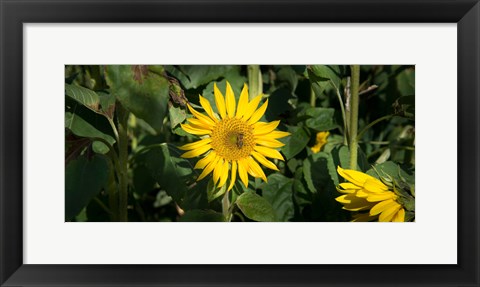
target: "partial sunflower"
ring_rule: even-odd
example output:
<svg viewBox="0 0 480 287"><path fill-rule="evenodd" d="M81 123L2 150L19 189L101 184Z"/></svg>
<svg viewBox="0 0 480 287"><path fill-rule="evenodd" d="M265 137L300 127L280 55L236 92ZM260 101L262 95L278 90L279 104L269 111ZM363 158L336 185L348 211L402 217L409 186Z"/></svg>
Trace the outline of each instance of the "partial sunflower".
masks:
<svg viewBox="0 0 480 287"><path fill-rule="evenodd" d="M320 152L321 148L327 143L327 137L328 137L330 133L327 131L323 131L325 132L318 132L316 135L316 142L314 146L310 148L313 153L317 153Z"/></svg>
<svg viewBox="0 0 480 287"><path fill-rule="evenodd" d="M379 180L367 174L353 170L348 170L338 167L336 172L349 182L339 184L338 191L345 194L336 198L336 200L344 205L343 209L351 211L370 211L367 213L359 213L353 216L353 221L368 221L377 220L383 222L404 222L405 218L405 209L398 201L399 196L392 191L383 183Z"/></svg>
<svg viewBox="0 0 480 287"><path fill-rule="evenodd" d="M186 159L200 156L204 157L196 163L194 168L203 170L197 180L201 180L213 171L213 183L218 187L225 185L230 173L230 183L227 190L232 190L235 183L237 172L244 185L248 187L248 174L256 178L261 178L267 182L265 174L257 161L268 168L278 171L277 166L266 157L284 161L284 158L277 149L285 145L276 139L287 137L289 133L275 130L281 121L265 122L259 122L268 107L268 99L258 108L263 95L259 95L249 102L248 88L245 83L241 92L237 106L234 94L231 86L227 81L226 86L225 98L214 83L214 94L215 102L219 115L214 112L208 100L199 95L199 101L207 115L197 112L190 104L186 105L194 117L188 119L189 124L181 124L182 129L188 133L203 137L198 141L184 145L180 149L188 151L181 156Z"/></svg>

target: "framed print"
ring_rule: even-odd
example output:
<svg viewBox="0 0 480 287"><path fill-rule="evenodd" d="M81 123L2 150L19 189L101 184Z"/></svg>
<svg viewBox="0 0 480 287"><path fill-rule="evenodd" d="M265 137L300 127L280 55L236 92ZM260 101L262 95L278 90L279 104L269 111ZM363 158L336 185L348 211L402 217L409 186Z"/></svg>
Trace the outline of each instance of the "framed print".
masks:
<svg viewBox="0 0 480 287"><path fill-rule="evenodd" d="M0 286L67 286L294 285L479 286L479 230L478 145L480 4L476 1L219 1L0 1L2 23L1 36L0 239Z"/></svg>

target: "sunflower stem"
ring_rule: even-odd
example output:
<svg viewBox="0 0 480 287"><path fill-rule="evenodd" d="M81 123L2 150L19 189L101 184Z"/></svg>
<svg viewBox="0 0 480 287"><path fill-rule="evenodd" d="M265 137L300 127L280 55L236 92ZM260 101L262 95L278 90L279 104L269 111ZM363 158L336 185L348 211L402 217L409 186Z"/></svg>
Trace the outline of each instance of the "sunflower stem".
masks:
<svg viewBox="0 0 480 287"><path fill-rule="evenodd" d="M262 77L259 65L248 65L247 67L247 71L249 86L249 100L251 100L262 93L263 92L262 81Z"/></svg>
<svg viewBox="0 0 480 287"><path fill-rule="evenodd" d="M224 195L222 201L222 208L223 214L225 218L226 221L230 221L231 219L230 203L229 196L229 191L227 190Z"/></svg>
<svg viewBox="0 0 480 287"><path fill-rule="evenodd" d="M358 120L359 98L359 93L360 71L360 65L351 65L351 88L350 111L349 139L350 157L350 169L357 170L358 141L357 137L358 127Z"/></svg>
<svg viewBox="0 0 480 287"><path fill-rule="evenodd" d="M120 190L119 190L118 213L118 217L117 217L119 221L128 221L128 132L127 134L129 112L119 105L119 108L117 108L118 124L119 139L118 143L119 155L119 169L118 173Z"/></svg>

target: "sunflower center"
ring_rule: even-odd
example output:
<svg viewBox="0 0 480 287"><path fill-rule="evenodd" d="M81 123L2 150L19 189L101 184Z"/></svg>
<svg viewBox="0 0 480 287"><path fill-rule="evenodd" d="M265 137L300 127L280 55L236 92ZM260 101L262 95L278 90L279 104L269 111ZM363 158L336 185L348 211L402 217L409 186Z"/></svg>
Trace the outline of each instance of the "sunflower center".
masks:
<svg viewBox="0 0 480 287"><path fill-rule="evenodd" d="M253 128L244 121L234 118L227 118L229 119L224 119L216 124L213 129L211 136L212 140L211 144L214 151L216 151L217 155L229 161L232 160L236 160L248 157L254 148L255 144L252 129Z"/></svg>

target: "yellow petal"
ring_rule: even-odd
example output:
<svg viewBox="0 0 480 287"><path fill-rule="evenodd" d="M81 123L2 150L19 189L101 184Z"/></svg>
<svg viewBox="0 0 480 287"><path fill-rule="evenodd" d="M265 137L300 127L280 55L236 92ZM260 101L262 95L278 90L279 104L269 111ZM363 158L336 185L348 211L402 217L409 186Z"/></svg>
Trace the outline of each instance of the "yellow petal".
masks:
<svg viewBox="0 0 480 287"><path fill-rule="evenodd" d="M237 109L236 118L240 118L244 115L247 110L248 104L248 87L245 83L241 92Z"/></svg>
<svg viewBox="0 0 480 287"><path fill-rule="evenodd" d="M253 133L255 136L264 135L269 133L273 131L279 125L280 121L279 120L277 121L270 122L268 123L262 122L258 122L253 125Z"/></svg>
<svg viewBox="0 0 480 287"><path fill-rule="evenodd" d="M244 160L238 160L238 170L239 176L245 187L246 189L248 186L248 179L247 168L245 165L245 164Z"/></svg>
<svg viewBox="0 0 480 287"><path fill-rule="evenodd" d="M225 160L221 171L220 177L220 181L218 187L222 187L226 182L228 178L229 165L228 161Z"/></svg>
<svg viewBox="0 0 480 287"><path fill-rule="evenodd" d="M211 142L213 140L209 137L192 143L186 144L180 147L179 148L179 149L184 150L189 150L196 149L205 145Z"/></svg>
<svg viewBox="0 0 480 287"><path fill-rule="evenodd" d="M230 184L228 188L228 191L232 189L235 183L237 170L237 163L234 159L231 164L231 180Z"/></svg>
<svg viewBox="0 0 480 287"><path fill-rule="evenodd" d="M339 186L344 189L359 189L362 188L351 183L340 183Z"/></svg>
<svg viewBox="0 0 480 287"><path fill-rule="evenodd" d="M248 120L253 114L256 110L263 96L263 94L261 94L257 96L249 102L246 110L243 116L244 121L245 120Z"/></svg>
<svg viewBox="0 0 480 287"><path fill-rule="evenodd" d="M319 142L326 142L326 140L330 133L327 131L325 132L318 132L316 135L316 141Z"/></svg>
<svg viewBox="0 0 480 287"><path fill-rule="evenodd" d="M318 153L320 151L321 147L320 145L316 145L312 147L311 146L311 151L314 153Z"/></svg>
<svg viewBox="0 0 480 287"><path fill-rule="evenodd" d="M396 195L392 192L385 192L383 193L371 193L367 198L368 201L371 202L375 202L382 201L390 199L396 199Z"/></svg>
<svg viewBox="0 0 480 287"><path fill-rule="evenodd" d="M393 206L398 205L394 200L385 200L387 201L383 201L375 205L370 211L370 215L376 215Z"/></svg>
<svg viewBox="0 0 480 287"><path fill-rule="evenodd" d="M260 145L272 148L279 148L284 146L286 145L281 142L273 139L269 140L259 139L255 139L255 143Z"/></svg>
<svg viewBox="0 0 480 287"><path fill-rule="evenodd" d="M354 194L358 191L355 189L343 189L339 187L336 187L337 191L340 193L346 194L344 193L350 194Z"/></svg>
<svg viewBox="0 0 480 287"><path fill-rule="evenodd" d="M254 150L267 157L278 159L284 161L284 159L282 155L277 150L265 147L259 146L258 145L254 147Z"/></svg>
<svg viewBox="0 0 480 287"><path fill-rule="evenodd" d="M343 178L352 183L359 186L364 186L364 185L367 180L378 181L380 186L381 185L385 186L385 190L389 189L382 183L377 179L365 173L360 172L355 170L343 169L339 166L338 165L337 171Z"/></svg>
<svg viewBox="0 0 480 287"><path fill-rule="evenodd" d="M370 216L369 213L360 213L353 215L353 219L352 222L367 222L375 220L378 217L376 216Z"/></svg>
<svg viewBox="0 0 480 287"><path fill-rule="evenodd" d="M345 194L335 198L336 201L341 203L344 204L350 204L351 202L352 197L350 196L349 198L349 194Z"/></svg>
<svg viewBox="0 0 480 287"><path fill-rule="evenodd" d="M187 104L187 107L194 116L199 120L204 123L208 125L213 126L215 123L212 119L207 116L204 115L195 110L194 108L189 105L191 104Z"/></svg>
<svg viewBox="0 0 480 287"><path fill-rule="evenodd" d="M257 110L256 110L247 122L249 124L253 124L257 122L261 119L265 112L267 108L268 104L268 98L263 105Z"/></svg>
<svg viewBox="0 0 480 287"><path fill-rule="evenodd" d="M235 100L234 93L231 86L227 80L226 85L226 106L227 114L229 118L233 118L235 115L235 108L236 104Z"/></svg>
<svg viewBox="0 0 480 287"><path fill-rule="evenodd" d="M347 194L345 198L346 199L350 200L350 203L344 205L343 209L351 211L356 211L367 210L371 208L373 204L369 202L362 198L357 197L352 194Z"/></svg>
<svg viewBox="0 0 480 287"><path fill-rule="evenodd" d="M202 179L210 173L212 172L212 171L215 167L220 158L217 155L206 167L202 172L198 178L197 177L197 181L201 180Z"/></svg>
<svg viewBox="0 0 480 287"><path fill-rule="evenodd" d="M209 116L210 116L210 118L216 122L218 122L218 120L214 113L212 108L208 100L205 98L201 96L199 96L199 101L201 105Z"/></svg>
<svg viewBox="0 0 480 287"><path fill-rule="evenodd" d="M270 161L268 160L262 155L254 151L252 151L251 154L256 160L266 167L276 171L279 171L276 165Z"/></svg>
<svg viewBox="0 0 480 287"><path fill-rule="evenodd" d="M404 222L405 220L405 209L401 208L395 215L392 219L392 222Z"/></svg>
<svg viewBox="0 0 480 287"><path fill-rule="evenodd" d="M218 163L216 165L213 172L213 180L215 185L216 185L220 178L220 176L222 173L224 160L222 159L220 159Z"/></svg>
<svg viewBox="0 0 480 287"><path fill-rule="evenodd" d="M382 222L390 222L394 216L398 212L401 207L401 205L397 203L396 205L390 207L381 213L379 217L379 221Z"/></svg>
<svg viewBox="0 0 480 287"><path fill-rule="evenodd" d="M381 181L374 178L372 179L367 179L364 184L364 188L372 192L376 192L379 193L383 192L388 191L388 187L381 182Z"/></svg>
<svg viewBox="0 0 480 287"><path fill-rule="evenodd" d="M277 131L272 131L272 132L268 134L268 138L269 137L273 139L276 139L285 137L290 135L290 133L289 132Z"/></svg>
<svg viewBox="0 0 480 287"><path fill-rule="evenodd" d="M188 119L188 123L194 128L204 129L207 130L211 130L213 126L205 122L192 117Z"/></svg>
<svg viewBox="0 0 480 287"><path fill-rule="evenodd" d="M249 166L255 174L256 174L266 182L267 182L267 179L262 169L258 164L252 157L248 157L247 159Z"/></svg>
<svg viewBox="0 0 480 287"><path fill-rule="evenodd" d="M225 119L226 117L226 111L225 102L224 98L222 94L215 83L214 84L214 92L215 102L218 110L222 119Z"/></svg>
<svg viewBox="0 0 480 287"><path fill-rule="evenodd" d="M357 190L355 194L355 196L362 198L367 198L371 193L364 191L366 190L361 189L359 190Z"/></svg>
<svg viewBox="0 0 480 287"><path fill-rule="evenodd" d="M249 174L253 177L256 178L260 178L260 175L256 173L255 172L251 167L250 168L249 161L246 159L244 160L247 172Z"/></svg>
<svg viewBox="0 0 480 287"><path fill-rule="evenodd" d="M213 161L216 157L216 155L215 151L212 151L205 156L205 157L198 161L194 167L194 169L202 169L208 164Z"/></svg>
<svg viewBox="0 0 480 287"><path fill-rule="evenodd" d="M188 133L196 135L206 135L211 133L212 132L211 130L203 129L195 127L190 126L192 125L186 124L181 124L182 129Z"/></svg>
<svg viewBox="0 0 480 287"><path fill-rule="evenodd" d="M209 144L203 146L193 150L191 150L181 155L182 158L191 158L196 157L210 150L213 147Z"/></svg>

